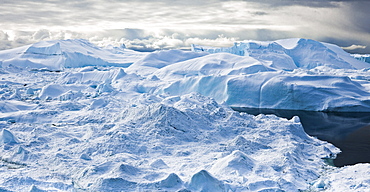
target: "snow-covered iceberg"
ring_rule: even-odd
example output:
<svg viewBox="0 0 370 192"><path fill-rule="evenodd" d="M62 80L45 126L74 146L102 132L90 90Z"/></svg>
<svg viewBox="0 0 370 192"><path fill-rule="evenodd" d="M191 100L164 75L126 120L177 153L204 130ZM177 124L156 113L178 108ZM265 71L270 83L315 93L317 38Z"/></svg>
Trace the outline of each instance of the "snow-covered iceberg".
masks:
<svg viewBox="0 0 370 192"><path fill-rule="evenodd" d="M37 69L43 68L49 70L61 70L65 68L91 66L114 66L127 67L144 54L123 48L116 47L103 49L96 46L86 40L80 39L75 40L63 40L43 41L34 44L0 52L0 63L3 67L14 66L22 68Z"/></svg>
<svg viewBox="0 0 370 192"><path fill-rule="evenodd" d="M224 102L230 106L237 107L264 108L319 111L370 111L370 93L357 81L345 76L335 76L330 74L326 75L315 72L307 71L296 73L298 71L288 72L268 67L252 59L242 57L224 53L207 56L174 64L163 68L154 73L158 78L171 82L162 88L161 92L173 95L180 95L185 93L196 92L215 98L219 102Z"/></svg>
<svg viewBox="0 0 370 192"><path fill-rule="evenodd" d="M352 54L352 56L358 60L365 62L370 63L370 54Z"/></svg>
<svg viewBox="0 0 370 192"><path fill-rule="evenodd" d="M274 68L281 66L286 69L293 69L298 68L311 69L320 66L328 66L333 68L356 69L368 68L370 66L363 62L356 61L351 55L335 45L316 41L308 39L301 39L297 38L295 39L286 39L268 42L264 41L248 41L236 43L231 47L215 48L217 47L209 47L198 45L192 45L192 51L197 52L207 52L214 53L225 52L243 56L249 56L258 60L264 61Z"/></svg>
<svg viewBox="0 0 370 192"><path fill-rule="evenodd" d="M230 48L215 48L193 45L193 50L197 52L208 52L213 54L173 64L162 68L153 73L159 78L171 82L160 91L173 95L180 95L184 93L197 92L214 98L219 102L224 102L230 106L240 107L282 109L320 111L370 111L370 98L367 82L359 81L354 77L349 77L348 74L365 73L368 78L367 71L370 65L355 59L337 46L306 39L290 39L271 42L260 42L252 41L239 43Z"/></svg>

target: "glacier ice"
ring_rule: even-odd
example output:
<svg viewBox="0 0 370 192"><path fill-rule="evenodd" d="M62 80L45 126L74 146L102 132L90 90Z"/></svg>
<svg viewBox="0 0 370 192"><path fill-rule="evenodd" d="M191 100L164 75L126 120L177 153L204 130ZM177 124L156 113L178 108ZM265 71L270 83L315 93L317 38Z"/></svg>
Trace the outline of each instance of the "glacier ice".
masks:
<svg viewBox="0 0 370 192"><path fill-rule="evenodd" d="M193 45L194 52L175 50L158 51L150 53L141 53L122 48L107 47L99 48L85 40L64 40L42 42L12 50L0 51L0 130L0 190L9 191L217 191L276 191L323 190L334 191L338 189L364 191L369 187L366 176L369 169L367 164L336 168L328 166L321 158L332 158L341 151L335 146L307 135L304 131L298 117L289 120L270 115L253 116L231 110L229 106L283 109L300 109L315 111L370 111L370 83L369 64L356 60L337 46L305 39L289 39L270 42L251 41L239 43L230 48L216 48Z"/></svg>
<svg viewBox="0 0 370 192"><path fill-rule="evenodd" d="M34 161L20 161L27 164L28 169L17 169L2 178L3 187L10 187L11 177L19 180L26 176L36 181L17 183L19 189L34 184L41 189L66 190L78 189L119 191L123 189L128 190L184 189L195 190L218 190L235 189L246 190L256 183L266 189L277 188L264 182L270 180L278 185L287 185L283 189L303 189L309 187L305 180L314 181L319 175L317 168L326 165L319 159L339 152L334 146L306 135L297 119L290 121L271 116L253 116L235 112L218 104L212 99L194 93L175 98L158 99L160 103L147 95L148 103L138 102L140 98L130 97L131 102L125 103L124 95L100 95L100 99L113 100L105 106L91 110L89 105L94 99L80 100L80 107L75 111L62 110L59 100L49 100L46 104L52 105L60 113L51 113L52 119L38 117L41 106L27 112L35 118L32 128L28 126L30 120L19 114L17 123L8 125L16 135L20 134L24 143L21 147L33 156ZM52 175L56 172L61 174L53 180L65 183L59 187L49 184L49 178L39 175L41 169L43 175ZM5 154L19 148L2 149ZM31 134L21 134L26 129L30 129ZM45 170L46 166L53 170ZM134 108L131 103L137 103ZM296 160L299 155L304 156ZM274 179L278 175L281 179ZM269 139L274 136L274 140Z"/></svg>

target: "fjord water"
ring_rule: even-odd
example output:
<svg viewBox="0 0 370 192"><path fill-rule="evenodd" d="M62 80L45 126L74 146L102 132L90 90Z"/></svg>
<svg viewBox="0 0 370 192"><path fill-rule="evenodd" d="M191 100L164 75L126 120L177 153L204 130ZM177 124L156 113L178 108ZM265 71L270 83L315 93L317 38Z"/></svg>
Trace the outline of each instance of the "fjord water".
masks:
<svg viewBox="0 0 370 192"><path fill-rule="evenodd" d="M234 107L233 109L240 112L244 112L255 115L262 114L273 114L277 116L289 119L295 116L299 116L303 127L306 133L317 138L331 143L340 149L342 152L337 155L336 159L333 160L334 166L341 167L348 165L353 165L359 163L370 163L370 113L342 112L317 112L309 111L287 110L258 109L250 108Z"/></svg>

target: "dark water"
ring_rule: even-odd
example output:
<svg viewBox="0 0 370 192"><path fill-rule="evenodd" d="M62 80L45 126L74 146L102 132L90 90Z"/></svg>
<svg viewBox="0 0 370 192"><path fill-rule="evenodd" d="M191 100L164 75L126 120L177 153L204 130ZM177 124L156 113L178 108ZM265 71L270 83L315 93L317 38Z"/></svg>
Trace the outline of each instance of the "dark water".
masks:
<svg viewBox="0 0 370 192"><path fill-rule="evenodd" d="M290 110L276 110L262 109L240 108L233 108L234 110L255 115L262 114L274 114L277 116L290 119L294 116L299 116L304 129L306 133L321 140L327 141L340 148L342 152L338 154L336 159L334 159L334 166L341 167L347 165L353 165L359 163L370 163L370 113L352 113L332 112L328 113L322 112L298 111Z"/></svg>

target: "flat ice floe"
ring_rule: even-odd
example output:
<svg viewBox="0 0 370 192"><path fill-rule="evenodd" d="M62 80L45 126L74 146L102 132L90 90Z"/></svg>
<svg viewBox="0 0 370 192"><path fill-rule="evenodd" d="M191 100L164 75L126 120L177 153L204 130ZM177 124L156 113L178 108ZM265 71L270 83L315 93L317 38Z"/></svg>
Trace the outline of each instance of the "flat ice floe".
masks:
<svg viewBox="0 0 370 192"><path fill-rule="evenodd" d="M142 53L115 47L99 48L84 40L51 41L0 52L0 176L0 191L204 191L255 191L342 190L365 191L369 188L368 180L364 175L368 174L368 164L336 168L328 166L323 159L330 161L340 150L328 143L309 136L304 131L298 117L289 120L270 115L254 116L230 110L230 106L321 111L370 111L369 64L356 60L334 45L301 39L292 39L273 42L249 42L230 48L215 48L194 46L200 53L177 50L158 51L151 53Z"/></svg>

